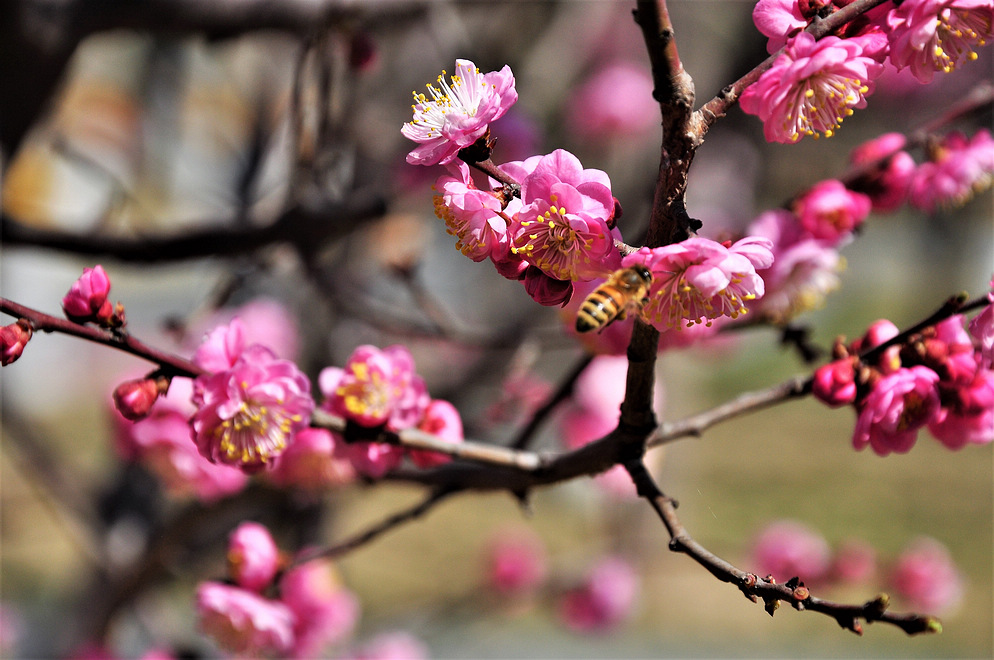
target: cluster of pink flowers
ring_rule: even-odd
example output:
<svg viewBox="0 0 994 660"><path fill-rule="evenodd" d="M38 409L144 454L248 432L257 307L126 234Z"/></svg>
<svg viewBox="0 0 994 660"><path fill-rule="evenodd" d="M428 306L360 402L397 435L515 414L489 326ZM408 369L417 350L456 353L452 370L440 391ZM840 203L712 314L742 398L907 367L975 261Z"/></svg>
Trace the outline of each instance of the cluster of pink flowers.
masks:
<svg viewBox="0 0 994 660"><path fill-rule="evenodd" d="M240 655L277 655L294 658L316 658L326 647L344 642L348 639L359 617L359 605L354 595L340 584L333 566L326 560L315 560L290 568L280 575L285 563L269 531L258 523L244 522L229 537L228 553L229 583L209 581L199 584L196 597L199 628L225 650ZM280 595L277 599L266 594L274 590Z"/></svg>
<svg viewBox="0 0 994 660"><path fill-rule="evenodd" d="M959 604L963 593L963 580L947 549L937 540L929 538L916 539L899 554L889 569L883 571L877 566L880 562L874 549L863 541L851 538L833 551L828 542L820 533L797 521L779 520L766 525L757 535L753 543L751 561L760 577L772 576L779 584L796 577L806 585L824 587L840 584L865 583L874 579L880 579L886 588L914 608L933 614L949 612Z"/></svg>
<svg viewBox="0 0 994 660"><path fill-rule="evenodd" d="M818 369L813 376L813 395L830 406L855 405L858 415L853 437L854 448L862 449L869 445L877 455L907 452L915 445L919 429L926 428L948 449L959 449L969 444L985 444L994 441L994 375L980 345L975 345L964 326L964 319L957 314L909 338L903 345L888 346L871 364L863 364L858 353L880 345L899 334L897 328L887 321L876 321L864 337L848 346L838 342L835 348L836 360ZM982 322L973 325L977 334L991 333L979 327Z"/></svg>
<svg viewBox="0 0 994 660"><path fill-rule="evenodd" d="M322 408L364 428L397 432L416 427L455 444L463 440L462 421L456 408L444 400L431 400L424 381L415 371L414 361L408 349L397 344L381 350L368 344L355 348L344 368L328 367L319 375L319 386L324 397ZM406 453L400 446L382 442L347 441L336 436L335 445L359 473L377 478L398 466ZM449 461L448 457L436 452L412 451L407 454L420 467L429 467Z"/></svg>
<svg viewBox="0 0 994 660"><path fill-rule="evenodd" d="M994 4L989 0L907 0L895 5L887 3L866 13L837 31L816 41L804 28L818 17L822 18L848 4L845 0L810 2L806 0L759 0L752 15L757 28L769 38L768 49L771 54L784 48L771 67L743 92L739 100L745 112L759 116L763 122L766 138L772 142L793 143L808 135L830 137L853 109L863 107L887 61L899 70L909 67L915 77L929 83L936 71L949 72L963 62L977 57L974 49L994 36Z"/></svg>

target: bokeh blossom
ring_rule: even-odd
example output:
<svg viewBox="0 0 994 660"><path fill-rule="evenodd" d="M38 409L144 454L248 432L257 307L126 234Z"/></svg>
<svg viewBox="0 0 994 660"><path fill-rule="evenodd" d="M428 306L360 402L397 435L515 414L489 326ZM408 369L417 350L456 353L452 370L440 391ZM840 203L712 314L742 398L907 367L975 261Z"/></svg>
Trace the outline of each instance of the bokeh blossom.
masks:
<svg viewBox="0 0 994 660"><path fill-rule="evenodd" d="M859 451L869 445L877 455L885 456L891 453L907 453L916 442L918 430L938 418L940 403L937 389L938 375L926 367L917 365L909 368L902 368L878 380L861 406L853 437L853 445Z"/></svg>
<svg viewBox="0 0 994 660"><path fill-rule="evenodd" d="M359 618L360 608L357 597L342 584L332 562L323 558L305 562L287 571L280 581L281 600L294 614L293 645L288 655L292 658L305 659L321 657L327 647L344 642L349 638Z"/></svg>
<svg viewBox="0 0 994 660"><path fill-rule="evenodd" d="M608 175L600 170L582 168L580 161L573 155L563 150L557 150L540 159L531 173L521 183L522 208L515 214L511 228L512 252L553 278L560 280L590 280L611 272L620 266L620 257L615 247L610 225L616 212Z"/></svg>
<svg viewBox="0 0 994 660"><path fill-rule="evenodd" d="M931 145L929 149L930 159L918 166L910 183L909 200L912 205L920 209L931 212L938 208L951 208L964 204L976 194L990 187L994 179L994 141L989 130L983 129L977 131L972 138L967 139L963 134L955 131L948 134L937 144Z"/></svg>
<svg viewBox="0 0 994 660"><path fill-rule="evenodd" d="M602 67L576 88L568 102L567 126L575 134L585 140L604 142L627 136L643 134L659 125L660 113L658 102L652 96L653 87L652 78L646 68L623 62L617 62Z"/></svg>
<svg viewBox="0 0 994 660"><path fill-rule="evenodd" d="M294 441L282 454L274 469L265 474L271 481L282 487L292 487L307 491L317 491L327 488L332 488L352 482L356 479L356 472L351 462L347 457L348 451L342 439L326 429L309 427L301 430L296 435Z"/></svg>
<svg viewBox="0 0 994 660"><path fill-rule="evenodd" d="M772 243L768 239L754 236L742 239L729 247L706 238L690 238L679 243L651 249L644 247L623 259L623 266L643 265L651 271L653 279L649 294L649 301L642 310L641 316L661 330L702 323L709 325L717 318L727 316L734 319L747 312L746 303L764 296L764 282L756 273L757 269L767 268L773 264Z"/></svg>
<svg viewBox="0 0 994 660"><path fill-rule="evenodd" d="M753 544L753 560L755 564L755 572L762 577L772 575L778 582L782 583L794 577L798 577L807 584L816 583L825 577L830 566L831 554L827 541L818 533L799 522L788 520L781 520L769 524L758 535Z"/></svg>
<svg viewBox="0 0 994 660"><path fill-rule="evenodd" d="M442 400L432 400L425 410L424 415L417 427L422 430L450 443L456 444L463 441L463 429L461 417L457 409L450 402ZM441 465L450 461L452 457L439 452L416 450L412 450L407 453L412 461L419 467L426 468Z"/></svg>
<svg viewBox="0 0 994 660"><path fill-rule="evenodd" d="M867 195L849 190L842 182L834 179L819 182L794 201L792 207L801 225L813 238L827 241L831 244L839 244L846 241L868 216L871 209L871 201Z"/></svg>
<svg viewBox="0 0 994 660"><path fill-rule="evenodd" d="M930 83L936 71L948 73L965 62L977 59L976 48L984 45L994 34L994 4L989 0L904 0L891 10L887 17L890 45L890 60L899 70L908 67L921 83Z"/></svg>
<svg viewBox="0 0 994 660"><path fill-rule="evenodd" d="M855 148L850 155L850 162L856 167L876 166L850 184L850 188L869 196L874 211L887 212L896 210L907 200L910 184L916 169L914 159L903 149L907 141L902 133L886 133Z"/></svg>
<svg viewBox="0 0 994 660"><path fill-rule="evenodd" d="M828 36L816 41L809 33L801 32L791 39L785 51L757 81L745 89L740 98L740 105L746 113L756 115L764 122L764 134L769 142L794 143L806 135L823 135L829 138L854 108L866 107L866 97L873 91L873 80L882 72L883 66L863 52L863 48L857 40Z"/></svg>
<svg viewBox="0 0 994 660"><path fill-rule="evenodd" d="M561 601L559 610L560 616L567 627L577 632L605 632L616 627L632 614L640 588L637 575L630 563L620 557L610 556L602 559L593 566L582 584L566 593Z"/></svg>
<svg viewBox="0 0 994 660"><path fill-rule="evenodd" d="M925 536L912 542L899 556L890 574L890 582L895 593L912 607L930 613L941 614L954 610L960 603L963 597L964 585L963 580L947 548L937 540Z"/></svg>
<svg viewBox="0 0 994 660"><path fill-rule="evenodd" d="M343 660L427 660L430 656L428 649L422 641L407 631L390 631L378 635L361 646L343 657Z"/></svg>
<svg viewBox="0 0 994 660"><path fill-rule="evenodd" d="M521 596L534 592L541 584L547 576L547 552L540 538L527 528L516 528L512 530L501 530L487 546L486 563L487 582L492 589L504 596Z"/></svg>
<svg viewBox="0 0 994 660"><path fill-rule="evenodd" d="M227 557L229 573L240 587L261 593L272 581L280 566L279 551L274 540L266 527L256 522L247 521L240 524L232 533L229 538Z"/></svg>
<svg viewBox="0 0 994 660"><path fill-rule="evenodd" d="M265 598L249 590L216 582L203 582L198 587L196 597L196 608L198 628L225 650L235 654L246 656L279 655L286 653L293 645L295 615L285 604Z"/></svg>
<svg viewBox="0 0 994 660"><path fill-rule="evenodd" d="M503 116L517 99L513 75L507 65L499 71L484 74L469 60L457 59L455 72L448 81L444 70L437 78L438 86L427 84L429 95L414 93L413 119L401 128L402 135L420 144L407 155L407 163L423 165L444 164L454 161L460 149L471 145L486 134L489 124Z"/></svg>

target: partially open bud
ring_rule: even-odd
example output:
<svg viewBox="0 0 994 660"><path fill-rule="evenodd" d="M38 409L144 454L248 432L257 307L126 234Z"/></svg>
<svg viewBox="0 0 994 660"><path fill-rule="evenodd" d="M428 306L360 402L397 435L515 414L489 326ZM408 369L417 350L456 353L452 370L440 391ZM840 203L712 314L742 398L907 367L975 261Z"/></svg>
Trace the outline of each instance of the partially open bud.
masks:
<svg viewBox="0 0 994 660"><path fill-rule="evenodd" d="M169 379L160 376L156 378L144 378L127 381L119 385L113 392L114 405L124 418L134 422L145 418L149 413L153 405L160 395L168 391Z"/></svg>
<svg viewBox="0 0 994 660"><path fill-rule="evenodd" d="M855 401L857 392L855 370L854 366L855 358L837 360L823 366L815 371L812 383L812 394L820 401L832 407L837 407L851 403Z"/></svg>
<svg viewBox="0 0 994 660"><path fill-rule="evenodd" d="M16 323L0 327L0 364L6 366L17 360L23 352L24 347L30 339L32 335L32 329L30 323L25 319L19 319Z"/></svg>
<svg viewBox="0 0 994 660"><path fill-rule="evenodd" d="M84 268L82 276L74 283L62 301L62 306L67 318L78 323L94 321L99 317L108 318L113 314L113 306L107 298L111 285L109 278L101 265L97 265L93 268Z"/></svg>

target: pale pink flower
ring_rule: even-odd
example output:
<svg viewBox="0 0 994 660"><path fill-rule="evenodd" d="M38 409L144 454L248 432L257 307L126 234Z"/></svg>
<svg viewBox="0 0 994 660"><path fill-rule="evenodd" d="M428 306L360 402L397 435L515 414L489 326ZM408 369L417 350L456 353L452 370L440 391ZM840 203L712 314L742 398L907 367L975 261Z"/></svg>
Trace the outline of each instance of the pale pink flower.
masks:
<svg viewBox="0 0 994 660"><path fill-rule="evenodd" d="M2 356L2 366L6 366L17 360L21 355L25 346L31 338L32 334L30 323L18 321L19 322L0 327L0 356Z"/></svg>
<svg viewBox="0 0 994 660"><path fill-rule="evenodd" d="M528 528L516 528L512 530L501 530L488 544L486 560L487 581L491 588L505 596L521 596L531 594L539 588L547 576L547 553L542 540Z"/></svg>
<svg viewBox="0 0 994 660"><path fill-rule="evenodd" d="M457 238L456 247L466 256L478 262L490 257L496 261L505 258L509 250L509 241L507 233L507 216L503 214L501 201L491 192L478 189L473 181L467 164L461 160L447 166L450 173L440 176L436 181L434 187L437 193L434 197L435 215L445 222L448 233Z"/></svg>
<svg viewBox="0 0 994 660"><path fill-rule="evenodd" d="M660 125L660 111L658 102L652 98L653 82L647 69L630 63L619 62L603 66L574 90L568 103L567 125L573 133L585 140L604 142L622 137L642 134Z"/></svg>
<svg viewBox="0 0 994 660"><path fill-rule="evenodd" d="M819 182L793 202L793 210L803 228L814 238L824 240L834 246L846 241L868 216L871 209L871 201L867 195L851 191L840 181L832 179Z"/></svg>
<svg viewBox="0 0 994 660"><path fill-rule="evenodd" d="M916 169L914 159L903 149L906 143L906 137L900 133L886 133L855 148L850 155L850 162L858 167L875 163L876 167L852 184L851 188L869 196L873 210L881 212L895 211L907 200L911 181Z"/></svg>
<svg viewBox="0 0 994 660"><path fill-rule="evenodd" d="M949 389L942 398L944 406L935 420L929 423L929 431L949 449L957 450L969 444L987 444L994 441L994 372L986 369L978 369L971 381Z"/></svg>
<svg viewBox="0 0 994 660"><path fill-rule="evenodd" d="M303 563L289 570L280 581L281 600L294 614L294 644L288 656L302 659L319 657L326 647L344 642L351 634L359 618L360 608L358 600L353 593L343 586L331 561L322 558Z"/></svg>
<svg viewBox="0 0 994 660"><path fill-rule="evenodd" d="M504 115L517 99L513 74L506 64L500 71L483 74L470 60L456 59L456 72L447 81L445 71L437 77L438 87L427 84L430 97L414 92L413 119L401 128L402 135L420 144L407 155L407 163L423 165L444 164L454 161L460 149L471 145L486 134L489 124Z"/></svg>
<svg viewBox="0 0 994 660"><path fill-rule="evenodd" d="M257 592L262 592L269 586L280 567L279 551L274 540L266 527L256 522L247 521L240 524L229 537L227 556L229 574L239 586Z"/></svg>
<svg viewBox="0 0 994 660"><path fill-rule="evenodd" d="M260 344L272 350L278 357L293 360L298 356L300 343L300 333L295 319L287 307L276 299L260 297L251 300L235 308L218 310L202 323L197 324L193 334L197 333L196 328L215 328L220 325L229 327L234 318L238 318L241 326L238 330L240 336L238 340L242 347L254 344ZM218 357L225 358L223 343L216 348L221 349Z"/></svg>
<svg viewBox="0 0 994 660"><path fill-rule="evenodd" d="M394 631L379 634L360 648L345 656L344 660L427 660L430 656L427 648L423 642L406 631Z"/></svg>
<svg viewBox="0 0 994 660"><path fill-rule="evenodd" d="M989 304L969 322L969 331L979 344L978 352L981 366L990 369L994 369L994 277L990 284L992 291L988 295Z"/></svg>
<svg viewBox="0 0 994 660"><path fill-rule="evenodd" d="M836 360L817 369L813 375L812 394L820 401L832 407L837 407L852 403L856 400L857 391L855 380L856 373L853 358Z"/></svg>
<svg viewBox="0 0 994 660"><path fill-rule="evenodd" d="M816 41L809 33L801 32L791 39L785 51L757 81L745 89L739 100L743 111L758 116L764 123L764 134L769 142L794 143L806 135L823 135L830 138L845 117L853 114L853 108L865 108L867 95L872 92L874 80L884 68L871 57L863 54L863 48L857 40L828 36Z"/></svg>
<svg viewBox="0 0 994 660"><path fill-rule="evenodd" d="M806 27L809 21L802 13L798 0L759 0L753 8L752 17L756 28L764 35L768 37L767 50L772 55L786 45L788 39Z"/></svg>
<svg viewBox="0 0 994 660"><path fill-rule="evenodd" d="M973 195L989 188L994 180L994 143L989 130L978 130L970 140L958 132L951 132L938 144L929 148L930 160L919 165L910 184L909 201L913 206L931 212L938 208L952 208L965 204Z"/></svg>
<svg viewBox="0 0 994 660"><path fill-rule="evenodd" d="M457 444L463 441L463 429L461 417L457 409L449 401L439 400L432 400L425 411L422 419L418 425L419 429L453 444ZM412 460L418 467L427 468L445 464L451 460L450 456L437 452L416 450L412 450L407 453Z"/></svg>
<svg viewBox="0 0 994 660"><path fill-rule="evenodd" d="M749 305L750 310L779 323L786 322L807 311L820 308L828 295L841 285L839 274L844 267L844 262L836 249L817 239L805 239L786 245L774 245L773 252L776 259L770 268L757 270L765 285L765 293L762 299Z"/></svg>
<svg viewBox="0 0 994 660"><path fill-rule="evenodd" d="M279 602L269 600L249 590L214 582L203 582L197 588L196 607L199 629L212 639L223 649L229 652L245 656L279 654L286 653L293 645L295 616L287 606Z"/></svg>
<svg viewBox="0 0 994 660"><path fill-rule="evenodd" d="M937 385L939 378L932 370L922 366L901 369L885 376L876 382L862 405L853 435L854 449L861 450L868 445L880 456L885 456L892 452L907 453L916 442L918 430L938 418L940 406Z"/></svg>
<svg viewBox="0 0 994 660"><path fill-rule="evenodd" d="M831 553L828 543L820 534L801 523L789 520L781 520L769 524L758 535L753 546L753 558L756 568L755 572L761 577L771 575L781 584L797 576L807 584L817 583L825 577L829 569Z"/></svg>
<svg viewBox="0 0 994 660"><path fill-rule="evenodd" d="M237 361L248 344L245 339L246 329L241 319L236 317L226 324L218 325L208 332L194 354L193 360L195 364L205 370L212 373L224 371L231 368Z"/></svg>
<svg viewBox="0 0 994 660"><path fill-rule="evenodd" d="M616 212L608 175L600 170L584 169L575 156L563 150L557 150L539 159L533 172L522 180L521 197L523 206L514 216L511 228L512 252L552 277L561 280L590 280L611 272L620 266L620 257L615 247L610 225Z"/></svg>
<svg viewBox="0 0 994 660"><path fill-rule="evenodd" d="M930 613L941 614L954 610L962 601L964 588L963 580L947 548L936 539L925 537L921 537L912 542L899 556L890 576L891 585L897 595L907 601L910 606Z"/></svg>
<svg viewBox="0 0 994 660"><path fill-rule="evenodd" d="M284 451L274 469L266 474L275 483L283 487L294 487L309 491L314 491L341 486L356 480L356 472L347 456L348 452L342 439L328 430L319 428L304 428L297 433L293 443Z"/></svg>
<svg viewBox="0 0 994 660"><path fill-rule="evenodd" d="M917 79L923 83L930 83L936 71L950 72L964 62L977 59L975 48L982 46L994 35L994 4L989 0L904 0L889 12L887 19L891 46L890 53L891 62L899 69L909 67Z"/></svg>
<svg viewBox="0 0 994 660"><path fill-rule="evenodd" d="M831 577L835 580L852 584L861 584L866 583L873 578L877 571L876 560L876 552L874 548L865 542L857 540L849 540L841 545L832 560Z"/></svg>
<svg viewBox="0 0 994 660"><path fill-rule="evenodd" d="M156 476L170 493L177 496L192 494L203 501L210 502L240 490L247 484L247 477L238 469L225 465L211 463L203 459L193 441L189 419L195 409L191 403L192 381L175 376L171 381L168 393L160 399L149 415L138 422L130 422L115 414L117 447L124 459L140 462Z"/></svg>
<svg viewBox="0 0 994 660"><path fill-rule="evenodd" d="M765 238L747 237L728 248L710 239L693 237L679 243L651 249L644 247L623 259L623 266L642 264L651 271L653 279L648 302L640 312L643 318L661 330L702 323L709 325L719 317L728 316L734 319L747 312L746 303L764 296L764 281L756 274L756 269L768 268L773 263L772 242Z"/></svg>
<svg viewBox="0 0 994 660"><path fill-rule="evenodd" d="M624 398L628 365L626 356L602 356L595 357L576 381L569 403L561 416L562 442L567 449L576 449L607 434L617 426L620 416L620 406ZM662 390L657 388L656 405L662 407Z"/></svg>
<svg viewBox="0 0 994 660"><path fill-rule="evenodd" d="M583 584L565 594L559 608L561 618L567 627L578 632L603 632L613 629L630 616L634 608L639 590L638 578L632 566L625 560L619 557L606 557L593 566Z"/></svg>
<svg viewBox="0 0 994 660"><path fill-rule="evenodd" d="M62 307L67 317L77 323L95 322L104 325L110 324L114 315L114 306L107 297L111 286L110 278L100 264L92 268L84 268L82 276L74 282L69 291L62 300Z"/></svg>
<svg viewBox="0 0 994 660"><path fill-rule="evenodd" d="M126 381L116 387L112 395L115 406L124 418L133 421L139 421L147 416L163 390L168 388L168 382L164 379L141 378Z"/></svg>
<svg viewBox="0 0 994 660"><path fill-rule="evenodd" d="M310 382L293 362L276 358L270 350L256 344L244 350L230 369L197 377L192 401L198 407L192 419L197 446L201 454L210 461L234 465L248 472L254 472L272 464L292 441L294 433L308 425L314 403L310 393Z"/></svg>

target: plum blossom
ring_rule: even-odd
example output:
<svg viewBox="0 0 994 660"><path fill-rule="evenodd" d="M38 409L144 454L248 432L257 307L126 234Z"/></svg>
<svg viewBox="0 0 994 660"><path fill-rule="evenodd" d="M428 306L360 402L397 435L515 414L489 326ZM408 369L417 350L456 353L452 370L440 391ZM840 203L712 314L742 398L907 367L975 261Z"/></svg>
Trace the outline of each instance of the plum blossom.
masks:
<svg viewBox="0 0 994 660"><path fill-rule="evenodd" d="M994 372L986 369L978 369L973 377L966 383L947 389L940 384L940 391L945 390L950 393L943 397L943 406L936 419L929 423L929 431L949 449L958 450L969 444L987 444L994 441Z"/></svg>
<svg viewBox="0 0 994 660"><path fill-rule="evenodd" d="M914 608L939 614L953 610L961 603L964 590L963 580L947 548L937 540L927 537L922 537L915 540L903 550L891 572L890 581L894 592L909 603Z"/></svg>
<svg viewBox="0 0 994 660"><path fill-rule="evenodd" d="M873 80L882 72L883 66L865 53L859 41L828 36L816 41L809 33L801 32L791 39L784 52L757 81L745 89L740 98L740 105L746 113L756 115L764 122L764 134L769 142L794 143L806 135L823 135L830 138L846 116L853 114L853 108L866 107L866 97L873 91Z"/></svg>
<svg viewBox="0 0 994 660"><path fill-rule="evenodd" d="M280 566L279 551L274 540L266 527L258 523L247 521L240 524L232 533L229 538L227 557L229 573L240 587L261 593L272 581Z"/></svg>
<svg viewBox="0 0 994 660"><path fill-rule="evenodd" d="M945 136L941 142L930 147L930 160L919 165L910 183L909 200L913 206L931 212L938 208L953 208L966 203L976 194L990 187L994 179L994 141L989 130L983 129L976 132L969 140L961 133L954 131Z"/></svg>
<svg viewBox="0 0 994 660"><path fill-rule="evenodd" d="M813 375L812 388L812 394L820 401L832 407L837 407L853 403L856 399L857 393L855 364L853 359L847 358L836 360L817 369Z"/></svg>
<svg viewBox="0 0 994 660"><path fill-rule="evenodd" d="M786 45L788 38L793 36L807 26L808 20L803 14L798 0L758 0L753 9L752 16L755 26L762 34L768 37L767 52L773 54Z"/></svg>
<svg viewBox="0 0 994 660"><path fill-rule="evenodd" d="M216 356L233 364L232 355L236 356L240 350L237 345L244 347L253 344L260 344L270 349L279 357L287 359L295 359L299 352L300 339L297 324L292 314L283 303L273 298L257 297L235 308L218 310L202 323L198 323L190 334L197 335L197 328L203 328L206 332L199 333L209 337L220 328L226 328L225 332L237 332L238 336L226 337L223 333L214 340L209 339L198 347L203 359L211 352L217 351ZM211 367L204 364L199 365L210 371L219 370L226 367ZM208 344L216 340L219 345L208 348ZM239 326L236 330L233 326L233 322L237 317ZM223 346L226 340L233 344L229 347Z"/></svg>
<svg viewBox="0 0 994 660"><path fill-rule="evenodd" d="M287 571L280 581L281 600L294 615L293 635L294 641L288 657L303 659L321 657L323 650L330 645L342 643L350 636L359 618L360 608L358 600L352 592L342 585L335 567L330 561L319 559L305 562Z"/></svg>
<svg viewBox="0 0 994 660"><path fill-rule="evenodd" d="M343 369L330 368L323 371L318 381L326 400L322 407L364 427L374 427L386 424L392 431L412 427L419 421L429 401L424 382L414 371L413 359L406 347L395 345L382 350L370 345L362 345L355 349Z"/></svg>
<svg viewBox="0 0 994 660"><path fill-rule="evenodd" d="M17 322L1 327L0 328L0 356L2 356L2 366L6 366L17 360L21 355L25 346L31 338L33 332L29 322L20 320Z"/></svg>
<svg viewBox="0 0 994 660"><path fill-rule="evenodd" d="M432 400L424 412L424 416L418 425L418 429L434 435L443 440L455 444L463 441L463 429L461 417L457 409L449 401L439 400ZM452 457L438 452L416 450L412 450L407 453L412 461L420 467L425 468L441 465L450 461Z"/></svg>
<svg viewBox="0 0 994 660"><path fill-rule="evenodd" d="M438 192L434 197L435 215L445 222L447 232L457 238L456 247L465 255L478 263L489 257L497 261L505 258L509 250L507 230L507 216L503 214L501 201L491 192L478 189L472 181L468 165L461 161L448 165L449 173L441 176L436 181L434 187Z"/></svg>
<svg viewBox="0 0 994 660"><path fill-rule="evenodd" d="M560 280L588 280L605 275L620 267L620 257L614 246L614 237L611 231L615 210L615 204L607 174L599 170L582 168L580 161L572 154L563 150L557 150L540 159L531 173L523 179L521 186L522 207L514 216L510 231L512 252L553 278Z"/></svg>
<svg viewBox="0 0 994 660"><path fill-rule="evenodd" d="M938 419L940 404L937 387L939 376L927 367L917 365L909 368L902 368L883 377L875 383L862 405L853 435L854 449L861 450L868 445L880 456L885 456L892 452L907 453L916 442L918 429Z"/></svg>
<svg viewBox="0 0 994 660"><path fill-rule="evenodd" d="M111 286L110 278L100 264L92 268L84 268L82 276L74 282L69 291L62 300L62 306L67 318L77 323L93 322L106 327L118 327L123 325L123 317L121 311L116 309L107 297Z"/></svg>
<svg viewBox="0 0 994 660"><path fill-rule="evenodd" d="M889 33L891 63L900 70L908 67L921 83L930 83L936 71L949 73L964 62L977 59L976 47L983 46L994 34L994 4L989 0L904 0L891 10L886 20Z"/></svg>
<svg viewBox="0 0 994 660"><path fill-rule="evenodd" d="M567 124L571 131L585 140L604 142L621 137L641 134L658 126L660 117L659 105L652 97L653 85L651 76L645 68L621 61L602 67L576 89L567 105L570 109L567 118Z"/></svg>
<svg viewBox="0 0 994 660"><path fill-rule="evenodd" d="M270 480L282 487L293 487L308 491L317 491L350 483L356 479L356 471L347 457L348 450L345 443L339 436L325 429L311 427L303 429L296 434L294 441L282 454L274 469L267 473Z"/></svg>
<svg viewBox="0 0 994 660"><path fill-rule="evenodd" d="M757 269L767 268L773 264L772 242L762 237L747 237L729 247L706 238L693 237L679 243L651 249L644 247L624 258L623 266L642 264L651 271L653 279L649 294L649 301L642 310L641 317L661 330L703 323L709 325L719 317L728 316L734 319L748 311L746 303L764 295L764 282L756 273Z"/></svg>
<svg viewBox="0 0 994 660"><path fill-rule="evenodd" d="M502 117L517 99L513 74L506 64L500 71L483 74L470 60L456 59L456 71L447 82L445 70L437 77L438 87L428 84L428 96L414 92L413 119L401 128L402 135L420 144L407 155L407 163L423 165L446 164L455 159L460 149L471 145L486 134L490 123Z"/></svg>
<svg viewBox="0 0 994 660"><path fill-rule="evenodd" d="M868 195L871 201L872 209L879 212L887 212L896 210L907 200L910 184L916 168L915 160L903 149L907 141L902 133L886 133L855 148L850 155L850 162L857 167L863 167L874 164L875 168L861 176L850 184L850 188Z"/></svg>
<svg viewBox="0 0 994 660"><path fill-rule="evenodd" d="M521 596L535 591L547 577L547 564L546 549L540 538L527 528L510 530L501 530L488 545L486 560L487 581L490 587L503 596Z"/></svg>
<svg viewBox="0 0 994 660"><path fill-rule="evenodd" d="M544 306L566 305L571 300L574 289L573 282L552 277L548 275L537 267L529 265L524 273L523 282L526 292L535 301Z"/></svg>
<svg viewBox="0 0 994 660"><path fill-rule="evenodd" d="M286 653L294 643L294 614L285 604L267 599L249 590L216 582L203 582L198 587L196 597L196 609L199 628L223 649L235 654L247 656L278 654Z"/></svg>
<svg viewBox="0 0 994 660"><path fill-rule="evenodd" d="M867 195L849 190L840 180L826 180L818 183L793 202L793 210L803 228L814 238L824 240L833 245L837 245L849 238L868 216L871 208L871 201Z"/></svg>
<svg viewBox="0 0 994 660"><path fill-rule="evenodd" d="M809 584L818 582L826 576L830 565L831 553L827 541L818 533L799 522L788 520L782 520L771 523L761 531L754 542L753 555L757 573L761 576L771 575L780 582L784 582L794 577L798 577L804 582Z"/></svg>
<svg viewBox="0 0 994 660"><path fill-rule="evenodd" d="M197 408L192 420L196 444L201 454L210 461L234 465L248 472L254 472L268 466L287 448L296 432L307 426L315 404L310 394L310 382L293 362L277 358L269 349L257 344L244 349L230 369L200 376L195 381L193 401Z"/></svg>
<svg viewBox="0 0 994 660"><path fill-rule="evenodd" d="M567 627L578 632L604 632L614 628L622 622L632 613L639 591L638 577L629 562L618 556L607 556L593 566L582 584L566 593L560 604L560 616Z"/></svg>
<svg viewBox="0 0 994 660"><path fill-rule="evenodd" d="M872 546L863 541L852 539L843 543L832 558L831 577L835 580L852 584L866 583L875 575L877 568L876 551Z"/></svg>

